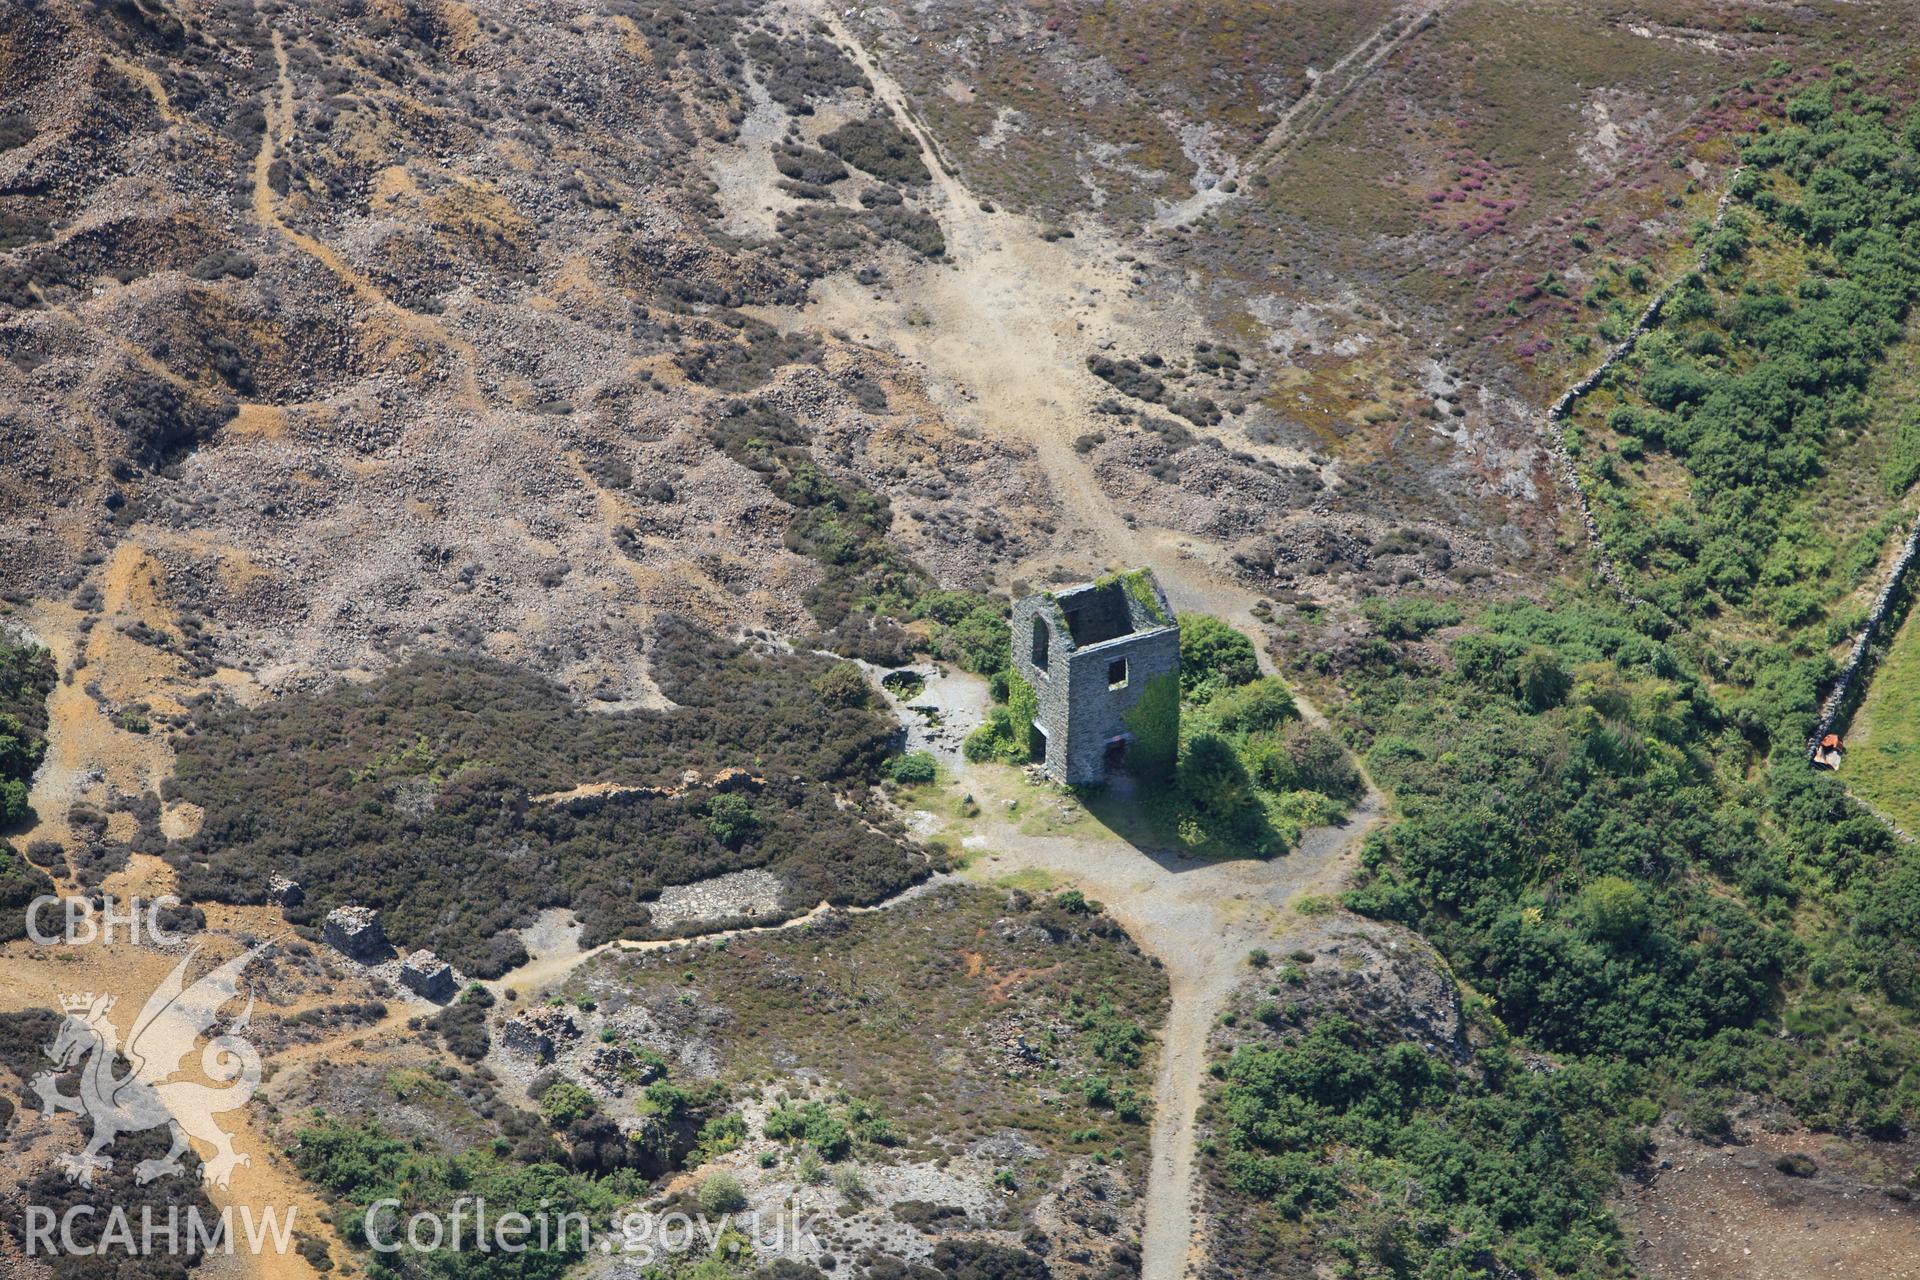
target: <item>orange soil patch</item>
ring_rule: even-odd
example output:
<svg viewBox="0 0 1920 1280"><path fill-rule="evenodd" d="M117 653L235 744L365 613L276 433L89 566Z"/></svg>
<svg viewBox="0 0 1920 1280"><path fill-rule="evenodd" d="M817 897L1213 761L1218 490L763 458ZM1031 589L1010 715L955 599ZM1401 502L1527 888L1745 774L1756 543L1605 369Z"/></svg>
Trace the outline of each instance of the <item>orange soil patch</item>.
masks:
<svg viewBox="0 0 1920 1280"><path fill-rule="evenodd" d="M962 950L960 954L965 964L965 975L969 980L984 978L988 1004L1005 1003L1014 988L1026 982L1053 972L1059 968L1058 964L1042 967L1022 967L1003 972L988 966L982 952Z"/></svg>
<svg viewBox="0 0 1920 1280"><path fill-rule="evenodd" d="M279 440L285 438L287 425L287 415L285 410L277 406L255 403L241 403L235 417L229 421L225 429L230 434L241 437Z"/></svg>
<svg viewBox="0 0 1920 1280"><path fill-rule="evenodd" d="M45 839L65 841L69 836L67 816L70 805L81 798L104 799L107 787L136 795L152 790L172 771L172 753L163 736L134 734L113 723L85 687L100 656L126 648L139 651L127 657L130 669L106 668L98 671L104 680L111 676L110 696L132 693L135 701L151 693L154 704L178 705L174 698L161 696L160 683L175 672L157 661L162 656L117 634L110 618L98 622L85 644L86 659L71 682L63 677L76 669L81 614L65 604L37 604L26 611L27 625L52 652L63 676L50 694L47 754L29 798L39 823L23 836L26 841Z"/></svg>
<svg viewBox="0 0 1920 1280"><path fill-rule="evenodd" d="M1045 976L1056 971L1061 967L1057 964L1041 967L1028 967L1018 968L1001 975L991 982L988 989L989 1003L1003 1003L1007 1000L1012 989L1030 980Z"/></svg>

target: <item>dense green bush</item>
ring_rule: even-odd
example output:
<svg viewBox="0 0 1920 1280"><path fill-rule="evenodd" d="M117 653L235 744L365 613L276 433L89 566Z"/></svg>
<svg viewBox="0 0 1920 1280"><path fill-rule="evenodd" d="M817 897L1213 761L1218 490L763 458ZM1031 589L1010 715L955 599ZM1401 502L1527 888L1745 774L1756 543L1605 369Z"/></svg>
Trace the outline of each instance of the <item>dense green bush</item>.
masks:
<svg viewBox="0 0 1920 1280"><path fill-rule="evenodd" d="M1179 616L1181 685L1186 696L1203 698L1215 690L1251 682L1260 675L1253 643L1245 635L1221 619L1204 614L1183 614Z"/></svg>
<svg viewBox="0 0 1920 1280"><path fill-rule="evenodd" d="M762 820L752 804L744 795L730 792L716 795L708 802L705 826L710 835L722 845L736 849L748 838L758 832L763 826Z"/></svg>
<svg viewBox="0 0 1920 1280"><path fill-rule="evenodd" d="M45 754L47 721L46 700L54 685L54 665L50 653L41 647L10 644L0 632L0 833L19 826L29 818L28 785ZM51 880L11 844L0 842L0 944L25 936L25 906L36 897L51 891Z"/></svg>
<svg viewBox="0 0 1920 1280"><path fill-rule="evenodd" d="M895 782L905 784L921 784L933 782L937 774L936 761L930 753L922 751L904 753L890 763L889 774Z"/></svg>
<svg viewBox="0 0 1920 1280"><path fill-rule="evenodd" d="M918 144L889 121L875 120L852 120L820 138L821 145L845 162L886 181L909 185L925 184L932 178L922 159Z"/></svg>
<svg viewBox="0 0 1920 1280"><path fill-rule="evenodd" d="M1291 692L1283 681L1276 677L1263 677L1249 683L1223 691L1195 712L1198 722L1228 733L1257 733L1272 730L1298 717L1298 709Z"/></svg>
<svg viewBox="0 0 1920 1280"><path fill-rule="evenodd" d="M50 652L37 646L11 644L0 631L0 832L18 825L28 817L27 792L31 779L45 753L47 717L45 702L54 685L54 667Z"/></svg>
<svg viewBox="0 0 1920 1280"><path fill-rule="evenodd" d="M872 696L871 685L856 665L842 663L831 666L812 682L815 691L828 706L863 708L870 705Z"/></svg>
<svg viewBox="0 0 1920 1280"><path fill-rule="evenodd" d="M769 1113L763 1125L764 1136L777 1141L806 1142L824 1159L834 1162L843 1158L851 1151L853 1136L846 1114L816 1100L798 1104L783 1101Z"/></svg>
<svg viewBox="0 0 1920 1280"><path fill-rule="evenodd" d="M1394 1209L1383 1228L1394 1275L1440 1276L1501 1273L1616 1274L1625 1264L1625 1244L1606 1210L1620 1154L1638 1150L1623 1124L1584 1134L1568 1123L1583 1098L1619 1089L1628 1079L1622 1070L1580 1064L1547 1075L1528 1071L1501 1049L1482 1054L1480 1079L1462 1073L1424 1049L1331 1015L1278 1044L1239 1047L1228 1062L1220 1107L1224 1123L1223 1175L1232 1189L1271 1204L1289 1218L1324 1212L1349 1230L1366 1207L1351 1203L1353 1182L1371 1182ZM1331 1168L1327 1152L1343 1153Z"/></svg>

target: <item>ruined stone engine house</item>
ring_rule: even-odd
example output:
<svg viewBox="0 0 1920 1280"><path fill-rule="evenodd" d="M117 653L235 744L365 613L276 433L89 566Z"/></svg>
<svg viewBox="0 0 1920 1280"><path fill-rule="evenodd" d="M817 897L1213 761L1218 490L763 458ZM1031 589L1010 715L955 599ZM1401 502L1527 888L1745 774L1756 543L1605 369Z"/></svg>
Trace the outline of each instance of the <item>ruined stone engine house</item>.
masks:
<svg viewBox="0 0 1920 1280"><path fill-rule="evenodd" d="M1035 750L1049 776L1068 785L1100 782L1111 769L1124 765L1133 736L1126 719L1154 678L1179 673L1179 630L1164 593L1149 571L1141 570L1015 601L1011 615L1014 669L1036 691Z"/></svg>

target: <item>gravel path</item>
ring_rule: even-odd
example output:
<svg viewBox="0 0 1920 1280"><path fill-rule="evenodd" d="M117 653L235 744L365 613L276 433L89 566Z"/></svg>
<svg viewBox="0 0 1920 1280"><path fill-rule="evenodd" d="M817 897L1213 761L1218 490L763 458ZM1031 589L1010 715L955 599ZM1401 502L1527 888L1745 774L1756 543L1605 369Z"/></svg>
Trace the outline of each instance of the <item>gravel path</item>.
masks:
<svg viewBox="0 0 1920 1280"><path fill-rule="evenodd" d="M1124 336L1130 346L1151 331L1181 329L1188 319L1126 305L1127 284L1098 245L1097 227L1072 240L1046 240L1026 217L988 209L942 161L902 89L850 32L837 10L822 1L814 13L866 75L899 126L918 142L933 180L948 262L920 274L912 291L914 323L890 315L870 291L821 282L808 309L809 321L881 334L921 371L942 410L989 433L1017 438L1033 448L1065 517L1050 554L1072 551L1095 566L1151 566L1177 610L1207 612L1252 632L1263 668L1273 669L1250 611L1260 596L1238 581L1220 551L1184 534L1125 521L1070 441L1097 426L1088 408L1099 396L1084 368L1087 354ZM1170 975L1172 1001L1155 1091L1155 1117L1143 1251L1143 1280L1179 1280L1187 1273L1193 1235L1194 1148L1208 1033L1254 945L1271 945L1291 927L1287 903L1304 892L1337 888L1351 855L1385 810L1372 785L1345 827L1311 833L1294 854L1268 862L1214 863L1140 849L1089 820L1084 834L1038 838L996 818L1018 784L1009 772L957 763L961 784L984 805L968 844L992 853L976 866L988 877L1038 869L1070 882L1101 901ZM1386 53L1418 24L1382 41ZM1322 723L1320 712L1301 702L1308 719Z"/></svg>
<svg viewBox="0 0 1920 1280"><path fill-rule="evenodd" d="M988 878L1041 870L1099 900L1144 950L1160 959L1169 977L1172 999L1154 1088L1153 1131L1143 1247L1143 1280L1178 1280L1189 1271L1194 1222L1196 1127L1206 1070L1209 1032L1238 980L1247 974L1247 954L1253 947L1278 948L1303 919L1288 908L1300 896L1338 890L1365 836L1381 820L1385 808L1377 792L1369 792L1343 826L1311 830L1293 853L1271 860L1209 861L1174 852L1138 848L1089 817L1081 820L1085 832L1038 837L993 814L1005 813L1004 801L1019 794L1016 776L1004 768L968 769L960 781L982 803L983 815L966 843L984 853L969 871Z"/></svg>

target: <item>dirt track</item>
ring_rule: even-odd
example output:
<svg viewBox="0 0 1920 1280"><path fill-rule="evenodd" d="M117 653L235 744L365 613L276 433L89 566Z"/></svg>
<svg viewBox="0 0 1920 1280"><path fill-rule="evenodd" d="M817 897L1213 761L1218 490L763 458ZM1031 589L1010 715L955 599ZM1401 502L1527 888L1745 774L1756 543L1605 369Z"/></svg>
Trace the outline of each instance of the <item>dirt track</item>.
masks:
<svg viewBox="0 0 1920 1280"><path fill-rule="evenodd" d="M1301 918L1288 908L1301 897L1338 889L1366 835L1381 819L1385 809L1377 793L1369 792L1344 826L1312 830L1293 853L1268 861L1211 861L1139 848L1091 819L1082 819L1073 834L1032 835L1011 820L991 818L1017 793L1011 772L1001 767L968 768L960 781L982 804L983 816L965 843L984 852L973 872L989 879L1038 869L1097 898L1147 952L1161 959L1169 978L1172 1000L1155 1081L1153 1130L1143 1246L1143 1280L1178 1280L1192 1268L1195 1129L1206 1070L1208 1035L1238 980L1245 976L1249 950L1280 947Z"/></svg>
<svg viewBox="0 0 1920 1280"><path fill-rule="evenodd" d="M928 266L892 301L843 279L822 282L804 320L894 346L921 371L944 411L989 433L1012 437L1034 448L1066 523L1052 552L1094 568L1146 565L1154 569L1177 609L1208 612L1252 629L1251 608L1259 597L1221 566L1220 552L1188 536L1125 521L1070 442L1099 425L1088 410L1100 391L1085 367L1086 356L1121 335L1135 346L1147 335L1185 328L1191 317L1146 314L1127 303L1127 285L1096 233L1047 241L1032 220L1008 212L990 212L943 163L897 82L875 63L830 6L815 9L900 124L918 143L934 180L950 266ZM1350 855L1384 812L1384 800L1371 787L1346 827L1314 832L1294 855L1270 862L1214 863L1142 851L1110 831L1037 838L1006 822L979 824L969 842L994 853L982 866L989 876L1039 869L1076 884L1105 903L1141 945L1167 965L1173 997L1156 1080L1153 1142L1143 1247L1143 1280L1178 1280L1190 1270L1195 1134L1209 1031L1254 945L1270 945L1289 928L1286 903L1303 893L1337 887ZM970 769L962 780L976 797L993 794L997 780Z"/></svg>

